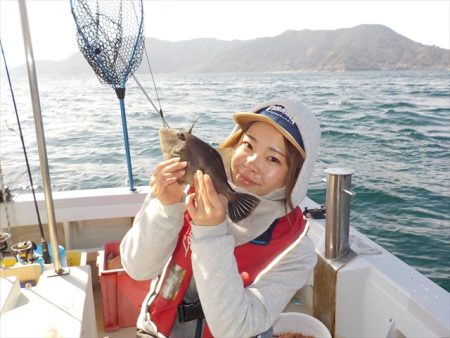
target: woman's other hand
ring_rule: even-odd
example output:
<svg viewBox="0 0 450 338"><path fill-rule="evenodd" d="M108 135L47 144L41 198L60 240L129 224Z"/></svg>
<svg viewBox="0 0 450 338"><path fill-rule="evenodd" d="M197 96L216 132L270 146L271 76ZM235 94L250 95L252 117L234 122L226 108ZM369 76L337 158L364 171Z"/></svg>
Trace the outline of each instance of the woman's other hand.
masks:
<svg viewBox="0 0 450 338"><path fill-rule="evenodd" d="M186 199L186 207L193 221L196 225L211 226L217 225L223 223L225 219L227 200L223 195L217 193L210 176L199 171L198 170L194 178L195 193L189 194Z"/></svg>
<svg viewBox="0 0 450 338"><path fill-rule="evenodd" d="M187 165L187 161L180 161L180 158L173 158L159 163L155 168L150 181L150 185L153 195L158 198L162 205L168 205L178 203L182 201L184 193L182 184L181 184L176 181L185 174L185 169Z"/></svg>

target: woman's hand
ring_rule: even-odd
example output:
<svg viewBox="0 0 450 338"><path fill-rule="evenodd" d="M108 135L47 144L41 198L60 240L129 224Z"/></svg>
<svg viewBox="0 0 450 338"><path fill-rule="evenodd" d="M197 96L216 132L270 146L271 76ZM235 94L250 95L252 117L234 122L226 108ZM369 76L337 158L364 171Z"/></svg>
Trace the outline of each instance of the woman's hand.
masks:
<svg viewBox="0 0 450 338"><path fill-rule="evenodd" d="M187 209L193 221L196 225L211 226L218 225L224 222L225 218L227 199L216 191L210 176L198 170L194 178L195 193L188 195L185 202Z"/></svg>
<svg viewBox="0 0 450 338"><path fill-rule="evenodd" d="M173 158L159 163L155 168L150 181L150 185L153 195L158 198L163 205L168 205L178 203L182 201L184 193L182 184L181 184L176 181L185 174L185 169L187 165L187 161L180 162L180 158Z"/></svg>

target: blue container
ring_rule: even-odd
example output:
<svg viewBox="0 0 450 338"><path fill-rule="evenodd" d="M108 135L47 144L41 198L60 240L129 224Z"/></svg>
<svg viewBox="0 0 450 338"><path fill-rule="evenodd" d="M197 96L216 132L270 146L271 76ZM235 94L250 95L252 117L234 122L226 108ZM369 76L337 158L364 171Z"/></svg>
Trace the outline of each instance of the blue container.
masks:
<svg viewBox="0 0 450 338"><path fill-rule="evenodd" d="M60 262L62 267L67 267L68 265L64 247L60 245L59 244L59 248ZM36 262L37 262L43 266L44 265L44 261L42 255L42 248L41 244L38 244L36 249L35 252L36 253L40 256L37 260ZM48 250L53 263L53 258L51 248L51 244L47 244L48 246Z"/></svg>

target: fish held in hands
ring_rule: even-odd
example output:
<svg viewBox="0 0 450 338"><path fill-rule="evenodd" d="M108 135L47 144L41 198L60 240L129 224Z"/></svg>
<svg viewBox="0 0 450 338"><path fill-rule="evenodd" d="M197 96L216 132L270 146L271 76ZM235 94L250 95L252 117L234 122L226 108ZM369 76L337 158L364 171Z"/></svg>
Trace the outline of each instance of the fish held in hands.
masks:
<svg viewBox="0 0 450 338"><path fill-rule="evenodd" d="M195 173L199 170L211 177L215 188L217 192L224 195L228 201L228 210L230 219L235 222L245 218L253 211L260 202L258 198L250 194L236 192L228 183L223 161L218 151L205 142L192 134L192 128L186 132L169 128L162 128L159 132L161 148L165 160L175 157L179 157L181 161L187 161L187 165L184 176L179 179L179 183L185 183L193 185Z"/></svg>

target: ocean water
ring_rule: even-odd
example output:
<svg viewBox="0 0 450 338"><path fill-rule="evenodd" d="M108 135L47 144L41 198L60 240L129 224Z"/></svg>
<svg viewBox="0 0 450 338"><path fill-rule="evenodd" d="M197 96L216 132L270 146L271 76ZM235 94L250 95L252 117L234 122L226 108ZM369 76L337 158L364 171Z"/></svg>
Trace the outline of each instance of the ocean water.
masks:
<svg viewBox="0 0 450 338"><path fill-rule="evenodd" d="M262 101L286 97L300 99L314 111L321 123L322 137L319 157L308 195L320 204L325 202L324 168L349 167L356 171L352 178L352 188L357 194L351 201L351 225L440 285L450 292L450 214L450 72L410 72L283 73L247 74L156 74L155 78L162 108L169 123L172 127L187 128L199 117L193 132L214 146L220 143L233 128L230 113L244 110ZM63 78L44 76L38 80L53 191L128 186L119 105L113 90L100 84L94 75ZM125 102L135 185L147 185L152 169L162 158L157 135L162 121L131 78L128 84ZM9 89L2 68L0 131L1 160L4 182L15 193L30 192L30 187ZM28 83L25 77L13 74L13 85L36 188L42 190L37 149ZM148 75L141 74L137 77L157 104L151 79Z"/></svg>

